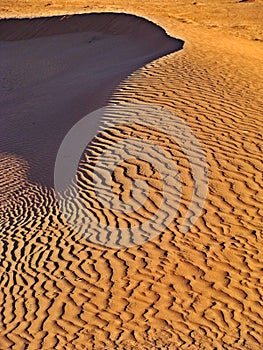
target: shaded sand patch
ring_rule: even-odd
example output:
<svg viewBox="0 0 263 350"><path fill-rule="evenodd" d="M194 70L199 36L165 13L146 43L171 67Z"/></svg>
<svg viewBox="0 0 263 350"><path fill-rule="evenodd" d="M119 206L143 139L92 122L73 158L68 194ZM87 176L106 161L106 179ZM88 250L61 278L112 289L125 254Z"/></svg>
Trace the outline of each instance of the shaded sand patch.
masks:
<svg viewBox="0 0 263 350"><path fill-rule="evenodd" d="M161 28L145 20L134 16L109 14L92 14L65 18L59 17L29 20L4 20L0 21L1 69L1 115L0 148L2 152L10 152L18 154L27 160L30 166L29 176L32 180L47 185L53 185L53 172L55 159L59 146L68 130L82 117L94 110L105 105L110 96L120 81L141 66L161 56L182 49L183 41L168 37ZM92 127L91 132L94 136L101 121L91 120Z"/></svg>

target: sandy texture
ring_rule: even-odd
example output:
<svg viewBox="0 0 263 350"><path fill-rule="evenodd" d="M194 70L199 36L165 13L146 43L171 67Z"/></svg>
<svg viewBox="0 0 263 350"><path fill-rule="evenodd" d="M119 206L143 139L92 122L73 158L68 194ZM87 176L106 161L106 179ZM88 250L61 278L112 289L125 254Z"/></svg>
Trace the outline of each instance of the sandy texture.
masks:
<svg viewBox="0 0 263 350"><path fill-rule="evenodd" d="M123 22L116 18L102 33L95 24L88 28L66 24L76 21L71 17L62 19L64 34L60 33L55 19L36 22L39 27L30 21L20 24L1 22L1 100L0 181L1 275L1 322L0 349L261 349L263 344L262 232L262 169L262 129L262 59L262 1L211 1L207 2L173 1L157 2L115 1L110 5L103 1L79 1L64 2L1 2L2 17L62 14L77 12L110 11L133 13L151 20L164 28L170 36L184 40L184 49L177 51L182 43L169 37L152 24L135 18L126 21L119 37L118 32ZM127 129L117 128L96 137L89 152L84 154L80 167L79 181L83 196L101 219L113 224L126 225L105 209L96 207L96 198L90 184L92 162L105 146L130 135L150 138L170 152L172 160L177 161L184 180L182 204L168 228L152 241L129 249L109 249L90 243L73 230L60 214L52 187L52 166L57 148L66 131L87 112L104 104L109 98L111 103L145 102L166 108L184 120L190 126L205 150L209 169L209 190L202 215L188 233L183 234L178 229L190 203L193 184L189 164L169 137L150 129L146 130L135 125ZM160 176L146 163L130 160L121 165L114 178L113 188L120 197L128 189L130 180L135 177L146 180L151 188L162 188ZM95 77L83 76L83 72L96 64L105 69ZM149 218L154 208L148 203L140 210L140 220ZM107 68L113 57L121 60Z"/></svg>
<svg viewBox="0 0 263 350"><path fill-rule="evenodd" d="M30 176L34 182L39 182L45 185L53 185L53 172L55 159L59 146L68 130L82 117L92 111L105 105L118 84L136 69L161 56L182 49L183 41L169 38L162 29L141 18L129 17L123 15L101 14L99 15L84 15L66 19L62 17L31 20L10 20L0 22L1 56L1 106L2 126L0 134L2 151L14 153L19 149L20 153L30 166ZM95 121L91 121L91 125L95 122L93 136L98 126ZM141 31L145 32L144 36L140 36ZM39 167L41 163L41 172Z"/></svg>

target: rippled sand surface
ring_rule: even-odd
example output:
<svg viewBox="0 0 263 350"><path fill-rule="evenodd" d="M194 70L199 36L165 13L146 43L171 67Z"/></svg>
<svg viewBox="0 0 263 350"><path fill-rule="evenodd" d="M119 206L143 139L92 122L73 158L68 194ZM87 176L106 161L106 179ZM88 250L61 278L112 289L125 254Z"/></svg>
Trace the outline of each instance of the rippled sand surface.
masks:
<svg viewBox="0 0 263 350"><path fill-rule="evenodd" d="M263 56L262 39L262 1L147 1L143 3L129 1L70 1L34 1L16 2L3 0L0 11L2 17L61 16L31 20L1 20L0 25L1 78L0 185L1 282L0 287L0 349L238 349L260 350L263 345L263 297L262 262L263 236L262 91ZM158 235L144 244L127 248L111 248L86 240L62 214L55 194L53 180L56 155L62 140L71 127L87 114L105 105L115 106L128 104L138 106L143 103L170 111L169 116L161 118L158 129L152 122L147 128L139 123L112 127L98 133L82 156L78 172L78 185L85 205L100 222L117 229L131 227L151 219L161 203L160 194L169 202L163 192L165 181L161 174L171 162L176 164L181 175L182 195L177 212L170 208L167 213L175 216L169 225ZM159 172L148 162L136 158L125 159L115 170L112 180L112 191L125 201L129 196L131 183L135 179L143 180L149 188L149 198L135 215L116 215L113 209L100 206L91 179L94 164L106 148L131 137L148 140L162 148L170 155ZM184 121L191 129L205 152L209 178L208 191L201 214L188 232L182 232L180 228L194 197L195 183L190 162L175 141L165 131L164 125L174 127L173 115ZM116 14L65 16L84 12L125 12L133 15ZM81 215L72 204L67 211L74 223ZM198 193L193 212L198 209Z"/></svg>

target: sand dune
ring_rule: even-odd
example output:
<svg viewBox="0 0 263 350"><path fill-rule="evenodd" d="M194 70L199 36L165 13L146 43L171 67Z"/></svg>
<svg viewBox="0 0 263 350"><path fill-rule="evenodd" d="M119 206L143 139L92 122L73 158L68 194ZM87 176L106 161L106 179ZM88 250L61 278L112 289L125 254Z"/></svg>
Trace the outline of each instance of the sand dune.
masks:
<svg viewBox="0 0 263 350"><path fill-rule="evenodd" d="M1 56L1 79L2 83L1 106L1 117L2 125L0 137L2 151L19 154L25 158L30 164L30 174L35 182L52 185L55 159L59 146L65 134L81 117L98 108L104 106L118 84L127 76L141 66L161 56L182 48L184 42L167 37L164 31L160 28L143 19L125 15L103 14L93 14L64 19L61 17L30 20L9 20L0 22ZM143 30L143 37L138 34ZM96 120L93 126L96 131Z"/></svg>
<svg viewBox="0 0 263 350"><path fill-rule="evenodd" d="M183 11L180 3L168 1L163 6L147 3L142 6L135 2L117 1L110 5L91 1L85 11L125 11L153 19L172 36L186 41L182 51L182 41L169 37L157 26L138 17L108 14L20 21L1 21L1 108L0 171L1 293L0 349L239 349L261 349L263 344L262 232L262 129L262 48L259 40L246 40L261 32L257 18L262 1L222 4L220 15L211 15L209 4L187 4ZM132 103L146 103L167 109L186 122L199 140L206 154L209 176L209 189L202 214L186 234L179 230L191 201L194 183L189 162L176 143L159 131L136 124L128 128L116 127L96 135L80 162L78 182L85 202L100 219L118 227L136 224L151 217L160 202L158 195L163 185L161 175L145 161L126 159L114 173L112 188L119 197L129 197L130 184L134 178L147 181L150 189L149 201L134 215L116 217L107 208L99 208L90 177L96 159L107 146L132 135L152 140L168 151L182 174L183 194L179 208L169 226L159 235L145 244L124 249L112 249L89 242L67 222L59 209L53 187L53 166L57 150L67 131L83 116L107 103L113 105ZM252 20L254 12L255 27L229 29L229 16L221 17L230 6L246 6ZM56 2L50 0L50 5L31 9L31 14L63 11ZM68 7L68 13L87 6L74 1ZM218 23L218 28L211 28L205 21L205 14ZM246 12L241 7L235 20L238 24ZM71 212L73 220L78 217L73 205ZM91 68L93 75L86 74Z"/></svg>

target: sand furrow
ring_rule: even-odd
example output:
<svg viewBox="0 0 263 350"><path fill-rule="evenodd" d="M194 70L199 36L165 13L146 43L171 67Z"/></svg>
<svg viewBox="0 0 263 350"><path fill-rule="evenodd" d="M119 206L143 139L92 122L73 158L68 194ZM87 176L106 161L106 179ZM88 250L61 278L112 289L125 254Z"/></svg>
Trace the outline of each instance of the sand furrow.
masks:
<svg viewBox="0 0 263 350"><path fill-rule="evenodd" d="M65 203L70 220L60 212L54 191L50 186L52 160L63 135L79 118L100 105L94 99L98 90L89 95L78 96L79 89L87 89L94 81L85 80L82 85L75 85L83 71L93 66L82 59L90 57L85 49L88 40L95 50L96 43L103 42L103 50L118 44L93 33L86 36L83 32L94 30L113 35L119 34L120 23L113 15L107 23L109 28L98 28L96 15L88 26L82 16L67 22L67 18L43 19L38 23L33 21L21 26L19 37L14 36L9 22L3 45L12 44L19 39L33 40L41 54L41 46L52 49L57 35L62 35L55 53L56 59L39 62L37 55L32 58L39 76L33 75L26 82L22 79L31 68L5 76L3 104L6 113L11 111L10 98L14 97L17 110L21 107L25 110L17 121L20 133L12 131L15 108L6 121L8 135L2 131L0 169L3 180L0 184L1 271L0 306L1 321L0 349L154 349L260 349L262 345L263 323L261 310L263 305L262 274L262 140L261 95L262 91L260 57L240 47L238 39L233 37L233 47L229 47L231 40L220 34L213 41L210 33L200 30L200 37L190 28L188 45L182 51L157 59L175 49L165 45L156 53L154 39L147 44L147 50L137 47L137 39L130 42L130 51L121 58L128 64L121 72L112 67L113 73L105 83L97 71L99 82L106 85L115 76L113 86L105 89L99 102L103 104L112 92L110 104L145 103L165 108L186 122L194 132L206 153L209 177L209 189L202 214L187 233L179 231L192 199L195 203L190 212L193 216L202 196L194 191L194 179L190 165L199 164L203 154L195 154L191 163L176 140L165 132L176 120L159 115L158 124L154 124L154 118L147 120L149 127L135 122L127 126L111 126L111 119L104 118L108 129L98 133L83 153L79 164L77 180L81 197L94 221L90 227L90 241L83 237L83 228L73 228L83 214L83 208L78 206L75 187L68 188L68 197L73 200ZM181 177L182 193L177 211L172 207L170 197L163 194L163 188L170 180L144 159L136 159L128 148L128 156L114 171L111 184L113 192L122 202L131 198L133 179L143 180L149 189L149 198L144 202L139 198L140 207L135 213L116 212L113 207L114 202L106 191L99 199L92 179L95 163L106 149L131 137L151 141L164 149L170 157L163 162L163 170L168 169L170 160L177 165ZM121 230L139 225L152 218L163 198L167 216L173 213L173 219L160 235L142 245L117 250L94 244L94 241L121 243ZM46 113L35 114L39 108L25 102L32 92L39 103L47 98L41 92L40 86L54 93ZM139 31L140 19L136 18L125 23L124 29L132 38L135 29ZM113 152L100 166L100 172L96 174L98 183L102 182L107 163L118 154ZM59 49L64 48L69 56L71 44L74 48L75 60L68 66ZM98 227L98 221L116 228L116 235L105 234ZM51 136L42 125L32 126L37 114L53 130ZM27 119L32 140L27 139L23 123L27 110L32 117ZM64 86L57 106L55 92L60 85ZM156 163L161 153L147 154ZM14 93L10 81L20 83ZM37 134L42 142L49 141L44 147L39 147ZM167 16L167 27L171 28L173 19ZM68 91L64 74L69 70ZM51 64L45 81L45 66ZM99 55L98 65L103 63L103 55ZM135 240L131 230L128 241ZM155 28L157 37L164 33ZM47 145L54 153L47 155ZM109 205L105 207L103 200L108 198ZM151 33L151 24L147 22L147 30ZM149 237L149 232L142 232L145 238ZM129 61L135 49L137 55ZM65 122L61 131L61 117ZM102 66L103 75L108 67ZM52 115L53 104L57 109ZM118 45L126 45L126 39ZM25 140L24 149L19 149Z"/></svg>

